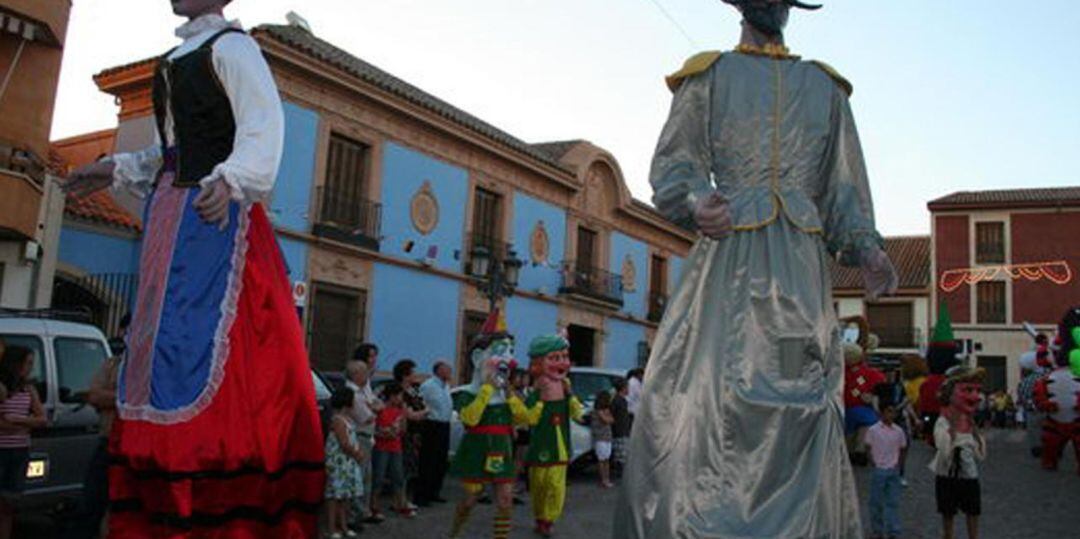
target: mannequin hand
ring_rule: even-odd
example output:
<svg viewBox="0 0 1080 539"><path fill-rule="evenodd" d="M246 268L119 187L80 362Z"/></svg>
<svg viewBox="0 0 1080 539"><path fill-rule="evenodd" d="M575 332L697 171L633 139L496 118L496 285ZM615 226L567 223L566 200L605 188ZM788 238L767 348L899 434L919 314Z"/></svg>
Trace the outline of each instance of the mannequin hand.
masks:
<svg viewBox="0 0 1080 539"><path fill-rule="evenodd" d="M115 168L115 163L108 161L99 161L75 169L61 186L64 192L80 198L110 186L113 181L113 172Z"/></svg>
<svg viewBox="0 0 1080 539"><path fill-rule="evenodd" d="M867 297L872 301L882 296L894 293L898 285L898 277L894 268L886 253L880 249L875 249L864 254L860 265Z"/></svg>
<svg viewBox="0 0 1080 539"><path fill-rule="evenodd" d="M724 238L734 232L728 202L718 193L714 192L697 200L693 209L693 219L703 234L712 239L716 240Z"/></svg>
<svg viewBox="0 0 1080 539"><path fill-rule="evenodd" d="M193 203L201 218L209 224L217 224L222 231L226 228L229 222L229 208L231 200L231 194L228 186L224 181L219 179L203 186Z"/></svg>

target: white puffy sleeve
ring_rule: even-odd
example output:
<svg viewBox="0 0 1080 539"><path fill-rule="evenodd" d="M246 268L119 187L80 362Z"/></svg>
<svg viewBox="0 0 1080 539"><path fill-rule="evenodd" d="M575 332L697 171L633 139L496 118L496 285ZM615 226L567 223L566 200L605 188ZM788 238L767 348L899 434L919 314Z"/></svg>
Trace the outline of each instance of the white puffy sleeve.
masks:
<svg viewBox="0 0 1080 539"><path fill-rule="evenodd" d="M114 163L113 184L114 189L125 189L141 197L145 197L149 192L163 161L162 148L155 128L155 143L144 149L132 152L118 153L106 158L106 160Z"/></svg>
<svg viewBox="0 0 1080 539"><path fill-rule="evenodd" d="M281 100L271 72L256 41L246 34L232 33L221 37L214 45L213 56L214 68L230 101L236 125L236 130L232 152L226 160L216 166L210 175L200 181L202 185L220 178L228 184L235 200L247 202L266 201L274 184L283 150L284 118Z"/></svg>

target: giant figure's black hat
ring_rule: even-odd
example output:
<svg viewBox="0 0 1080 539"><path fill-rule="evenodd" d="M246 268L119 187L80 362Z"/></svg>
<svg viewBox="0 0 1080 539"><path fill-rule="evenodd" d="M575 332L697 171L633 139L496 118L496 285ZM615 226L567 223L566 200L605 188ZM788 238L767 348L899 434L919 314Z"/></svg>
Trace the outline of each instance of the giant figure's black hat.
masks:
<svg viewBox="0 0 1080 539"><path fill-rule="evenodd" d="M787 5L804 9L813 10L819 9L823 6L819 4L809 4L796 0L783 0ZM726 3L738 6L749 2L752 0L722 0Z"/></svg>

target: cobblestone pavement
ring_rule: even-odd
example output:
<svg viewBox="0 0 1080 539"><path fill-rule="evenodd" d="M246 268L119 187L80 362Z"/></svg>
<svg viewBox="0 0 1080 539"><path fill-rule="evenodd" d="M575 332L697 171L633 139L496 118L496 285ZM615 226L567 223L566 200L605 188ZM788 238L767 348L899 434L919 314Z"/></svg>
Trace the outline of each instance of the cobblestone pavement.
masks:
<svg viewBox="0 0 1080 539"><path fill-rule="evenodd" d="M1080 478L1077 474L1077 464L1070 447L1057 472L1048 472L1041 469L1039 461L1031 456L1024 432L1019 430L991 430L986 433L988 441L988 456L981 466L982 514L979 523L981 539L1059 539L1080 537ZM909 486L903 491L901 499L901 516L905 539L929 539L941 537L941 518L937 512L934 494L934 477L927 466L932 456L932 449L924 443L916 442L908 456L906 473ZM869 531L868 508L869 470L860 468L857 472L858 489L860 493L864 526ZM966 537L966 528L962 516L957 516L955 526L956 538Z"/></svg>
<svg viewBox="0 0 1080 539"><path fill-rule="evenodd" d="M1057 473L1041 471L1037 461L1029 455L1026 439L1022 431L993 430L988 432L989 456L982 469L983 515L980 521L980 538L987 539L1067 539L1080 537L1080 476L1076 475L1077 464L1070 449ZM556 537L563 539L610 539L612 524L612 510L617 494L615 489L600 489L591 470L572 476L564 519L556 526ZM934 499L932 474L926 466L931 456L930 447L917 442L908 458L908 487L902 492L901 511L905 539L931 539L940 537L941 526ZM368 527L360 537L368 538L419 539L441 539L446 537L453 509L451 503L424 509L413 520L391 516L381 525ZM493 506L477 506L463 539L480 539L489 537ZM47 520L37 516L27 516L16 531L16 538L47 538L52 535ZM517 506L514 512L512 538L533 537L528 506ZM866 503L870 471L860 467L856 472L864 524L868 524ZM456 500L461 491L449 480L444 494ZM962 518L957 518L957 538L966 537Z"/></svg>

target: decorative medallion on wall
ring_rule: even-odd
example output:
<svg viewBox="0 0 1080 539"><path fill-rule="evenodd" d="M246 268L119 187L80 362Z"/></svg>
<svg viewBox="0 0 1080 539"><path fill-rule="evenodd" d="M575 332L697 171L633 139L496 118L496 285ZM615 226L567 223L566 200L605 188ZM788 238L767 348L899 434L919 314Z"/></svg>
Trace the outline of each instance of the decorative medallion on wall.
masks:
<svg viewBox="0 0 1080 539"><path fill-rule="evenodd" d="M636 268L632 256L628 253L623 261L622 270L622 282L623 290L627 292L636 292Z"/></svg>
<svg viewBox="0 0 1080 539"><path fill-rule="evenodd" d="M430 181L425 181L418 191L413 195L410 205L410 214L412 223L415 229L423 235L428 235L437 227L439 219L439 205L431 186Z"/></svg>
<svg viewBox="0 0 1080 539"><path fill-rule="evenodd" d="M530 241L530 254L531 262L535 265L546 264L549 258L550 244L548 235L543 221L539 220L536 224L531 234Z"/></svg>

